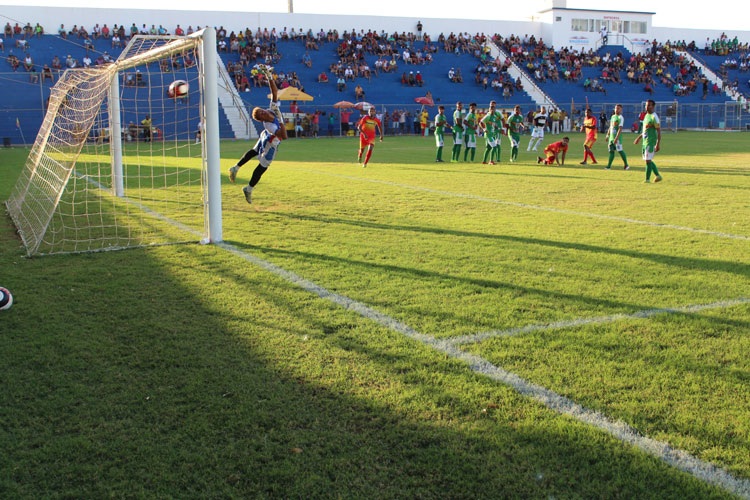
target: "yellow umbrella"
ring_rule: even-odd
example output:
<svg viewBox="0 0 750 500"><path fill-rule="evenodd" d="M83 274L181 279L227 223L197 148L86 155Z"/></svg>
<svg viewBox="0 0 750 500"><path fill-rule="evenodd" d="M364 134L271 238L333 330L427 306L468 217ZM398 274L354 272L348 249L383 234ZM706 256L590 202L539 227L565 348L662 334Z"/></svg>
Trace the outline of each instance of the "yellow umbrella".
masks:
<svg viewBox="0 0 750 500"><path fill-rule="evenodd" d="M308 101L312 101L313 97L309 95L294 87L291 86L286 88L279 91L277 95L278 100L287 100ZM267 98L272 99L272 94L268 94Z"/></svg>

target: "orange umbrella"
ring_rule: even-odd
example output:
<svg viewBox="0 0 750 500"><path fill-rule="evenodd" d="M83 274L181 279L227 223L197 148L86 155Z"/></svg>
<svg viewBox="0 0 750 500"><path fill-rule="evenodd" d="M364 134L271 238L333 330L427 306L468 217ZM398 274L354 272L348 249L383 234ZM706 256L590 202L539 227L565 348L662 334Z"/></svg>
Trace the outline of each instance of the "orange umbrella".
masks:
<svg viewBox="0 0 750 500"><path fill-rule="evenodd" d="M339 101L332 106L335 108L349 108L354 107L354 103L347 101Z"/></svg>
<svg viewBox="0 0 750 500"><path fill-rule="evenodd" d="M278 91L277 98L279 101L284 100L311 101L313 100L313 97L305 93L294 87L291 86ZM268 99L272 98L272 94L268 94Z"/></svg>
<svg viewBox="0 0 750 500"><path fill-rule="evenodd" d="M434 105L434 102L430 97L426 96L424 97L418 97L413 100L417 103L431 107L435 106Z"/></svg>

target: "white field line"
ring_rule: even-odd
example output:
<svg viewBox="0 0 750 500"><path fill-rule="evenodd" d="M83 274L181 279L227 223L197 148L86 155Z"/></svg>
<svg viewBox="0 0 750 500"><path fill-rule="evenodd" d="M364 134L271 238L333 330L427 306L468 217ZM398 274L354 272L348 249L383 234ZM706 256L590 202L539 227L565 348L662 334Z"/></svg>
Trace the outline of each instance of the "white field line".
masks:
<svg viewBox="0 0 750 500"><path fill-rule="evenodd" d="M145 212L160 220L176 227L185 232L192 233L200 238L205 234L178 221L167 217L160 213L156 212L147 206L135 200L125 197L123 197L118 199L129 204L136 206ZM104 191L111 193L111 190L97 181L86 175L79 173L74 170L73 173L78 177L86 181ZM160 246L158 245L148 245L151 246Z"/></svg>
<svg viewBox="0 0 750 500"><path fill-rule="evenodd" d="M634 446L676 468L690 474L699 479L743 498L750 500L750 481L735 477L725 470L695 457L684 451L673 448L667 443L643 436L624 422L611 420L600 413L583 407L568 398L526 380L476 355L464 352L451 343L418 332L404 323L351 298L330 292L324 288L291 272L224 242L220 242L216 245L258 266L307 291L414 340L467 364L471 370L511 387L521 394L538 401L557 413L569 416L583 423L599 428L623 442ZM193 234L200 235L197 231L154 211L149 211L155 216ZM139 202L127 200L140 206Z"/></svg>
<svg viewBox="0 0 750 500"><path fill-rule="evenodd" d="M479 356L462 351L450 341L436 339L432 336L420 333L404 323L351 298L333 293L318 285L278 266L246 252L230 244L222 242L218 246L254 264L311 293L362 316L446 355L464 362L474 371L511 387L521 394L538 401L557 413L569 416L586 424L599 428L623 442L636 447L672 466L690 474L703 481L728 491L745 499L750 500L750 481L735 477L725 470L695 457L686 452L672 447L667 443L644 436L624 422L611 420L600 413L583 407L568 398L526 380L493 364Z"/></svg>
<svg viewBox="0 0 750 500"><path fill-rule="evenodd" d="M503 330L497 330L482 332L477 334L450 338L445 341L451 344L456 345L475 343L496 337L509 337L532 332L577 327L592 324L610 323L626 319L636 319L649 318L656 315L663 314L692 313L705 310L731 307L737 305L750 303L750 298L740 298L736 299L705 304L690 305L681 307L643 310L628 314L620 314L560 321L544 324L531 325Z"/></svg>
<svg viewBox="0 0 750 500"><path fill-rule="evenodd" d="M745 236L662 223L638 220L630 218L583 212L573 210L542 206L501 200L474 195L440 190L382 180L363 178L309 169L296 169L302 171L309 172L352 180L375 183L432 193L446 196L462 198L522 208L567 214L579 216L596 218L643 225L710 235L725 238L736 239L750 241L750 236Z"/></svg>

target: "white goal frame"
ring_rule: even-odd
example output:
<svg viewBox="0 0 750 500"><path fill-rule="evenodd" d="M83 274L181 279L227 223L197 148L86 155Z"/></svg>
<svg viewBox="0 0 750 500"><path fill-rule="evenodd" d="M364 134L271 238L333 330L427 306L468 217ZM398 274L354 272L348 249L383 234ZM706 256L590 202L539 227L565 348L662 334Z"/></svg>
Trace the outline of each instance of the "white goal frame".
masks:
<svg viewBox="0 0 750 500"><path fill-rule="evenodd" d="M116 62L111 64L90 68L66 70L53 89L48 110L22 173L6 205L29 256L37 254L69 181L77 177L97 186L101 193L120 198L124 202L138 205L137 201L128 200L124 182L122 132L119 75L124 71L156 62L184 50L193 50L199 58L198 75L201 91L199 108L201 143L198 147L202 164L202 185L203 225L202 242L220 242L223 238L221 191L219 117L218 94L218 59L216 49L216 31L209 27L186 37L137 35L132 38ZM88 134L102 134L103 129L109 141L111 168L111 182L101 183L88 179L76 172L75 168L84 147L93 138ZM100 104L87 109L73 109L65 104L68 99L78 99L84 85L87 90L96 87L97 96L108 90L104 102L98 97L92 98ZM94 123L99 109L105 109L108 115L109 123L104 118L104 128L94 130ZM137 242L120 246L90 250L76 248L73 252L117 249L141 245ZM81 119L80 123L70 119ZM152 49L147 47L153 41Z"/></svg>

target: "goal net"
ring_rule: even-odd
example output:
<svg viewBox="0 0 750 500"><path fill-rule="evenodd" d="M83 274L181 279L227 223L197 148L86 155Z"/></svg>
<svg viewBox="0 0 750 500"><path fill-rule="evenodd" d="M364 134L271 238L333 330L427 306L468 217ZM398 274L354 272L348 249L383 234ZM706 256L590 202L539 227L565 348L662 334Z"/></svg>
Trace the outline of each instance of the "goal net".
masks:
<svg viewBox="0 0 750 500"><path fill-rule="evenodd" d="M673 101L656 101L654 111L659 118L662 132L677 132L678 127L679 109L678 100ZM645 109L647 101L643 101L641 109Z"/></svg>
<svg viewBox="0 0 750 500"><path fill-rule="evenodd" d="M111 250L137 246L166 244L204 239L221 240L220 179L218 163L218 107L216 95L216 71L215 36L213 30L207 29L191 37L135 36L114 64L66 71L52 90L46 115L22 172L6 205L29 255Z"/></svg>

